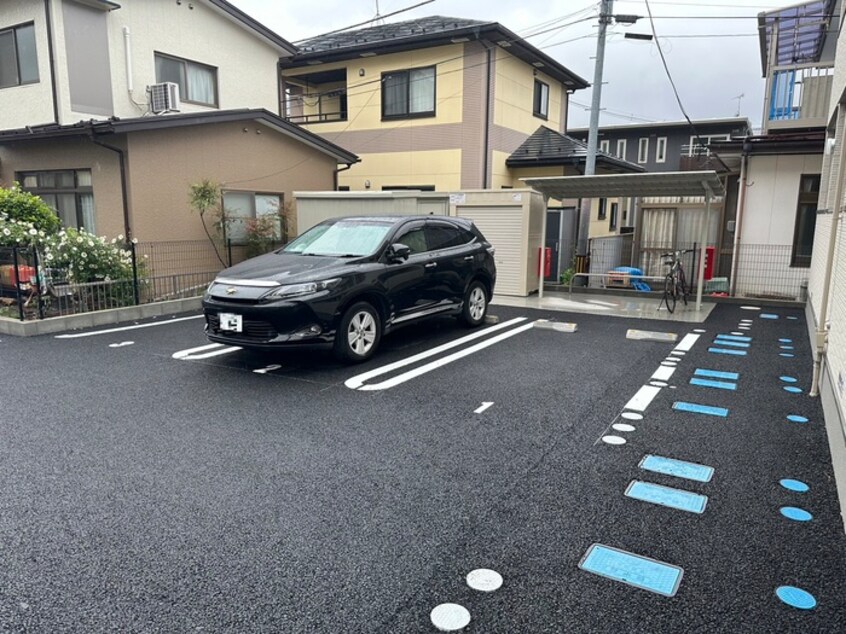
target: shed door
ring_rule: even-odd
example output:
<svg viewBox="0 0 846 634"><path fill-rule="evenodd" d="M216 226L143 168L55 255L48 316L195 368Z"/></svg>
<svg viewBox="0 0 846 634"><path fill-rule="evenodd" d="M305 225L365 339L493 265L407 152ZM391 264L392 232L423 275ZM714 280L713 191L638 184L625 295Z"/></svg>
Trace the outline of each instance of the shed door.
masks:
<svg viewBox="0 0 846 634"><path fill-rule="evenodd" d="M495 293L505 295L524 296L528 293L525 287L526 274L524 268L526 260L526 238L523 233L523 216L521 208L513 206L505 207L464 207L458 206L457 215L471 219L496 250L495 259L497 274Z"/></svg>

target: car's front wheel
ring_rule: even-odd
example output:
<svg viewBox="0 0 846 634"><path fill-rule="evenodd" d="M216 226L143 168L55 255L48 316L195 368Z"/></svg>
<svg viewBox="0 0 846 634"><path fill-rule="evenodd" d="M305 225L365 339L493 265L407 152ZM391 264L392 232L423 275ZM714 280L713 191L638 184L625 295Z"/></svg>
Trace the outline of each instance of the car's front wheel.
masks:
<svg viewBox="0 0 846 634"><path fill-rule="evenodd" d="M465 295L461 318L465 325L469 327L474 327L478 326L484 322L487 312L488 303L487 293L485 287L478 279L470 284Z"/></svg>
<svg viewBox="0 0 846 634"><path fill-rule="evenodd" d="M365 361L374 355L381 340L381 321L378 313L372 305L366 302L358 302L348 308L341 320L335 337L334 348L335 355L343 361L357 363Z"/></svg>

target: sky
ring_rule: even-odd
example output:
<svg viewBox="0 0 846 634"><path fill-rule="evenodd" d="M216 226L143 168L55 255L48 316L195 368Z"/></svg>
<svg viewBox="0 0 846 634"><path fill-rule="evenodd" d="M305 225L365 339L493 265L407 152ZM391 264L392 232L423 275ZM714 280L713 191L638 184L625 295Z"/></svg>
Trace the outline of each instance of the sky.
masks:
<svg viewBox="0 0 846 634"><path fill-rule="evenodd" d="M764 82L762 78L756 15L761 12L792 4L788 1L770 4L762 0L716 0L710 3L703 0L649 0L656 32L684 108L692 119L746 116L757 129L762 117ZM435 15L494 21L523 37L590 83L593 82L599 0L521 0L517 2L481 2L477 0L433 0L424 6L384 19L390 22ZM683 120L682 115L654 42L624 39L624 33L652 33L645 0L615 0L612 13L643 16L630 26L610 25L605 56L600 125ZM270 0L229 0L287 40L294 42L374 18L377 14L384 15L415 4L422 0L327 0L301 2ZM591 88L572 94L568 128L588 127Z"/></svg>

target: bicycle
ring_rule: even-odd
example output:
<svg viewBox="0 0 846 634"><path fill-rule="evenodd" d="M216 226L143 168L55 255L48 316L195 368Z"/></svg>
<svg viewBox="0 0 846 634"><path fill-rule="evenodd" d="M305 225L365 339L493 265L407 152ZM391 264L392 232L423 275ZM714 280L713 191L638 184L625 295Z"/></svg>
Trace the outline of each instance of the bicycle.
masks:
<svg viewBox="0 0 846 634"><path fill-rule="evenodd" d="M690 289L687 285L683 266L681 260L682 255L688 253L692 253L693 249L688 249L669 253L661 254L665 264L671 268L665 276L663 296L659 308L662 303L666 304L669 313L673 313L675 309L677 300L680 297L686 306Z"/></svg>

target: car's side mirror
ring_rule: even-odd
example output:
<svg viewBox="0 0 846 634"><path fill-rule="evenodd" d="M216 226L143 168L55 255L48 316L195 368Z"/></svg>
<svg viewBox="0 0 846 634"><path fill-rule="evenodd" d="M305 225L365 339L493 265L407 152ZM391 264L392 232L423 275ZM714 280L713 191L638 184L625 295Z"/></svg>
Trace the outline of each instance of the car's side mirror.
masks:
<svg viewBox="0 0 846 634"><path fill-rule="evenodd" d="M394 263L401 262L407 260L410 255L411 251L410 247L401 243L395 243L390 245L387 252L387 257L389 262Z"/></svg>

